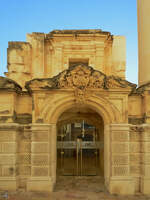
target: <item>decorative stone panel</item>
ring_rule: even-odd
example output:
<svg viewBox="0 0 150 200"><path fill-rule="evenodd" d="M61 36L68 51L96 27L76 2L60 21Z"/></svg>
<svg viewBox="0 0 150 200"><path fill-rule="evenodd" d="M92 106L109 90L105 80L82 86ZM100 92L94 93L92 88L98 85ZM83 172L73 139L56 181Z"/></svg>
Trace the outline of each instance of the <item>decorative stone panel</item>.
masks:
<svg viewBox="0 0 150 200"><path fill-rule="evenodd" d="M113 154L112 160L112 164L115 165L128 165L129 163L129 158L128 154L123 155L117 154Z"/></svg>
<svg viewBox="0 0 150 200"><path fill-rule="evenodd" d="M19 127L18 125L13 123L7 124L8 123L2 124L1 122L0 127L0 190L16 190L17 188L17 165L18 157L17 159L18 147L18 133Z"/></svg>
<svg viewBox="0 0 150 200"><path fill-rule="evenodd" d="M142 154L140 153L130 153L130 165L136 164L140 165L138 164L141 164L142 156Z"/></svg>
<svg viewBox="0 0 150 200"><path fill-rule="evenodd" d="M44 155L46 154L42 155L44 154L33 154L32 157L32 165L35 166L47 166L49 163L49 155Z"/></svg>
<svg viewBox="0 0 150 200"><path fill-rule="evenodd" d="M32 132L32 141L35 142L48 142L49 136L48 132L44 131L35 131L37 132Z"/></svg>
<svg viewBox="0 0 150 200"><path fill-rule="evenodd" d="M33 167L32 170L32 176L36 177L43 176L47 176L50 174L48 173L49 171L48 167Z"/></svg>
<svg viewBox="0 0 150 200"><path fill-rule="evenodd" d="M112 152L115 153L128 153L129 151L129 143L122 143L124 142L120 143L113 142L112 145Z"/></svg>
<svg viewBox="0 0 150 200"><path fill-rule="evenodd" d="M126 133L121 132L117 131L119 132L112 132L112 141L117 142L125 142L129 141L129 134L125 132Z"/></svg>
<svg viewBox="0 0 150 200"><path fill-rule="evenodd" d="M129 169L128 165L126 166L113 166L112 171L112 175L115 176L128 176L129 174Z"/></svg>
<svg viewBox="0 0 150 200"><path fill-rule="evenodd" d="M111 149L111 156L110 154L111 160L111 166L110 166L112 169L112 177L122 177L123 180L123 177L128 177L129 175L129 169L130 171L129 165L130 159L129 154L130 150L129 141L129 125L125 124L112 124L110 128L111 128L111 133L110 131L111 139L110 147Z"/></svg>
<svg viewBox="0 0 150 200"><path fill-rule="evenodd" d="M35 153L48 153L49 152L49 148L48 150L49 146L47 142L43 143L42 142L38 142L34 143L33 141L32 146L32 152Z"/></svg>
<svg viewBox="0 0 150 200"><path fill-rule="evenodd" d="M130 174L133 176L140 177L141 173L141 165L137 165L133 164L135 165L130 165Z"/></svg>

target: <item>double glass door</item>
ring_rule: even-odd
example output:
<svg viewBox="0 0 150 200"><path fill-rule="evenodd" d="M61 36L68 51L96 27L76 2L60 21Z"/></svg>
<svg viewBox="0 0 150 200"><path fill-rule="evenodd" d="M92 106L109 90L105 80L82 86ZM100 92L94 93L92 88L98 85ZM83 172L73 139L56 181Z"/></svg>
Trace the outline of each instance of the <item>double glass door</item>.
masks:
<svg viewBox="0 0 150 200"><path fill-rule="evenodd" d="M103 148L103 144L102 142L94 141L90 137L86 136L88 137L82 138L83 137L78 138L77 137L75 141L57 141L57 170L58 175L75 176L94 176L99 175L100 155L101 148Z"/></svg>

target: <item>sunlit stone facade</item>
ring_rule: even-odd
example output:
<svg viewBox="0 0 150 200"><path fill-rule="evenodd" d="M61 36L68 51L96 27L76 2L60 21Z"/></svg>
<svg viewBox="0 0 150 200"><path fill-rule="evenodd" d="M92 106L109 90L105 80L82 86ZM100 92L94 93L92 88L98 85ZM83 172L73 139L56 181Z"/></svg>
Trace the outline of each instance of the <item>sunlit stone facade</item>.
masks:
<svg viewBox="0 0 150 200"><path fill-rule="evenodd" d="M91 144L101 144L97 152L99 163L97 170L98 174L104 178L105 185L109 192L113 194L134 194L138 192L145 194L149 194L150 172L150 103L150 84L148 83L139 87L125 80L126 60L126 55L125 38L121 36L113 36L108 32L104 32L100 30L55 30L47 34L41 33L27 34L27 42L9 42L8 51L8 71L5 77L0 77L0 186L0 190L16 190L20 188L29 191L52 191L57 180L57 171L59 159L58 150L58 137L60 133L60 139L65 137L62 133L62 127L67 124L66 134L70 131L73 123L82 124L82 137L86 132L93 137ZM83 139L78 137L71 144L77 146L77 154L81 149L81 144L86 147L87 143ZM85 125L89 124L95 129L83 129ZM95 134L92 130L97 130L97 136L91 134ZM65 154L66 150L60 153ZM80 155L77 160L83 157ZM94 157L90 157L91 161ZM88 166L92 165L92 161ZM80 170L81 176L81 165Z"/></svg>

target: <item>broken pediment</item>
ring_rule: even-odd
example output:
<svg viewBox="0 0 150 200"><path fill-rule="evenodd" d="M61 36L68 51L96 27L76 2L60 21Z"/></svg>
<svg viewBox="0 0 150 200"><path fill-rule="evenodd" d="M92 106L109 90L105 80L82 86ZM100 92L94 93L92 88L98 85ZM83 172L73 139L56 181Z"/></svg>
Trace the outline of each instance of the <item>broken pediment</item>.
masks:
<svg viewBox="0 0 150 200"><path fill-rule="evenodd" d="M30 91L40 89L99 89L99 88L107 90L108 89L126 88L130 88L131 90L137 86L125 80L112 76L107 76L101 72L93 69L93 68L84 64L78 64L73 66L72 66L60 73L56 76L52 78L42 79L34 79L30 81L26 82L26 88Z"/></svg>
<svg viewBox="0 0 150 200"><path fill-rule="evenodd" d="M0 90L5 90L12 91L21 92L22 90L21 86L14 81L8 78L4 77L1 77L0 75Z"/></svg>
<svg viewBox="0 0 150 200"><path fill-rule="evenodd" d="M147 83L142 85L132 92L133 96L134 94L138 95L142 95L145 91L149 90L147 91L150 91L150 82Z"/></svg>
<svg viewBox="0 0 150 200"><path fill-rule="evenodd" d="M136 88L137 85L129 82L125 80L115 76L107 76L106 84L106 88L111 89L116 88L114 89L119 88L134 88L132 89Z"/></svg>

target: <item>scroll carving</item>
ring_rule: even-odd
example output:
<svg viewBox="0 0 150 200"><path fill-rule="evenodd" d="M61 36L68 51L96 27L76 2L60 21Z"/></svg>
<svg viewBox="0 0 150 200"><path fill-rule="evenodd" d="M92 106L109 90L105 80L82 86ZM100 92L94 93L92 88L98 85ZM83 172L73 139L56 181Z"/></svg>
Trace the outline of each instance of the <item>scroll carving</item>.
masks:
<svg viewBox="0 0 150 200"><path fill-rule="evenodd" d="M26 83L26 88L30 91L38 88L39 89L82 89L80 90L87 89L106 89L104 90L115 88L131 88L131 91L134 87L135 89L135 84L132 84L125 80L123 80L117 77L111 76L107 76L101 72L93 69L92 67L83 64L79 64L68 68L68 69L60 73L56 76L52 78L42 79L34 79Z"/></svg>

